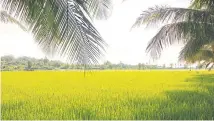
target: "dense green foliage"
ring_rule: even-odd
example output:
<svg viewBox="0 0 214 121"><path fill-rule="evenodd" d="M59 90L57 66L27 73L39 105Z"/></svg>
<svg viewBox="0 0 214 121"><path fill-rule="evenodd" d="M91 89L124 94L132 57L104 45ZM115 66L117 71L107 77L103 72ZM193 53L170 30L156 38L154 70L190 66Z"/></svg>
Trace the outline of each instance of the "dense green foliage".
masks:
<svg viewBox="0 0 214 121"><path fill-rule="evenodd" d="M42 59L38 59L29 57L20 57L16 58L10 55L6 55L8 56L2 56L1 59L1 70L4 71L20 71L24 70L28 71L39 70L68 70L85 69L83 65L74 64L64 63L60 61L52 60L50 60L46 58ZM170 66L166 67L165 63L161 66L148 64L140 63L136 65L125 64L121 62L117 64L114 64L108 61L106 61L106 62L102 64L92 65L87 69L99 70L103 70L108 69L108 70L112 69L116 70L120 69L124 69L131 70L131 69L136 70L155 69L174 69L176 65L174 64L170 64ZM178 68L181 69L188 69L188 67L187 65L183 65L185 66Z"/></svg>
<svg viewBox="0 0 214 121"><path fill-rule="evenodd" d="M5 56L1 57L1 70L4 71L11 71L15 70L19 71L24 70L30 70L28 71L35 70L48 70L65 69L70 69L75 68L72 65L66 64L59 61L48 60L47 58L41 59L32 58L28 57L23 57L15 58L12 56Z"/></svg>

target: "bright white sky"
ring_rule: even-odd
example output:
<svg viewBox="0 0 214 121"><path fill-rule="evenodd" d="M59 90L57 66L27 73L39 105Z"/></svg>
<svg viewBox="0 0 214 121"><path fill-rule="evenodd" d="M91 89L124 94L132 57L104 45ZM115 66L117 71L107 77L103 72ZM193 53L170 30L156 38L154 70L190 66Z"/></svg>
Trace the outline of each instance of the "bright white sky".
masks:
<svg viewBox="0 0 214 121"><path fill-rule="evenodd" d="M155 34L159 29L160 27L148 29L143 28L135 29L130 31L131 26L142 11L146 10L150 7L154 7L156 5L166 5L176 7L188 7L190 3L189 0L146 0L148 1L142 0L127 0L123 3L119 0L114 0L115 2L114 10L111 18L106 21L95 21L95 25L102 35L108 44L107 50L105 54L105 57L100 60L104 61L108 60L114 63L119 63L120 61L127 64L131 64L146 63L151 62L145 51L146 46L149 41ZM27 56L39 58L44 58L45 56L34 41L31 35L21 30L18 26L10 24L6 24L0 23L0 56L5 55L11 54L16 57L21 56ZM175 45L166 49L163 53L161 59L154 63L160 64L167 63L165 64L173 63L177 63L178 54L182 46L183 45ZM51 59L58 59L63 60L58 57L50 58Z"/></svg>

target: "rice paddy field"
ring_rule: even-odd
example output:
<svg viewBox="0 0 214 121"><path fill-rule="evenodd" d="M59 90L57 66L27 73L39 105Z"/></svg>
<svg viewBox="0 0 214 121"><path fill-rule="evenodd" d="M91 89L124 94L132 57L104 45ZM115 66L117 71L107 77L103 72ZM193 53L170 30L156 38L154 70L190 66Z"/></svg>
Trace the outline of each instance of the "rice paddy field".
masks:
<svg viewBox="0 0 214 121"><path fill-rule="evenodd" d="M85 78L83 72L72 71L64 72L45 71L25 72L1 72L1 119L8 120L31 120L35 119L52 120L79 120L77 119L104 120L106 119L111 120L120 120L124 119L129 120L164 119L166 120L175 119L190 119L194 120L197 119L210 120L214 119L214 72L202 71L166 71L161 70L159 71L101 71L87 72Z"/></svg>

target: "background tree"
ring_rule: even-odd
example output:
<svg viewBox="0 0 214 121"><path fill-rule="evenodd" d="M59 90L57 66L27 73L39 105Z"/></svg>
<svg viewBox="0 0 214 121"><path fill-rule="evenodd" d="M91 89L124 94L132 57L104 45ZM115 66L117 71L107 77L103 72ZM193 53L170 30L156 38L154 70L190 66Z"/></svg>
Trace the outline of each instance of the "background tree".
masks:
<svg viewBox="0 0 214 121"><path fill-rule="evenodd" d="M32 69L32 62L30 61L27 62L27 66L26 70L31 71Z"/></svg>
<svg viewBox="0 0 214 121"><path fill-rule="evenodd" d="M60 61L56 60L51 60L45 61L48 63L44 63L44 59L39 59L23 56L25 57L21 57L15 58L14 57L9 55L10 56L2 56L1 59L1 71L15 71L34 70L78 70L76 69L80 70L84 69L84 67L83 65L75 64L64 63ZM109 61L104 62L106 63L100 64L95 64L91 65L91 69L96 70L107 70L111 69L118 70L139 70L139 64L133 65L122 63L114 64ZM156 66L158 65L145 64L141 63L140 65L141 69L160 69L161 67Z"/></svg>
<svg viewBox="0 0 214 121"><path fill-rule="evenodd" d="M173 68L173 64L171 62L170 66L171 70Z"/></svg>
<svg viewBox="0 0 214 121"><path fill-rule="evenodd" d="M141 63L138 63L138 68L140 71L142 67Z"/></svg>
<svg viewBox="0 0 214 121"><path fill-rule="evenodd" d="M49 61L46 56L43 61L44 63L45 66Z"/></svg>
<svg viewBox="0 0 214 121"><path fill-rule="evenodd" d="M112 69L112 63L109 61L105 61L107 62L103 62L105 63L103 64L105 69Z"/></svg>
<svg viewBox="0 0 214 121"><path fill-rule="evenodd" d="M162 66L164 70L166 68L166 64L162 64L164 65Z"/></svg>

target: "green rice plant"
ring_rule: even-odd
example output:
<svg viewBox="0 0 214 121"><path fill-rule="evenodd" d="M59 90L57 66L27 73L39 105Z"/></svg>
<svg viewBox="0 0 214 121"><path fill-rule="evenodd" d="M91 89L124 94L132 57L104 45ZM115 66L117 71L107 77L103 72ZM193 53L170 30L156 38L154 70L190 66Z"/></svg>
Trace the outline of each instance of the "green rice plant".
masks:
<svg viewBox="0 0 214 121"><path fill-rule="evenodd" d="M46 71L24 72L1 72L1 89L2 93L1 98L1 111L2 115L1 119L8 120L25 120L41 119L56 120L76 120L80 119L101 120L109 119L120 120L124 119L129 120L164 119L187 119L198 119L203 120L207 119L211 120L214 116L214 72L202 71L168 71L164 70L154 71L136 71L96 71L89 73L84 77L84 73L80 71L72 71L60 72Z"/></svg>

